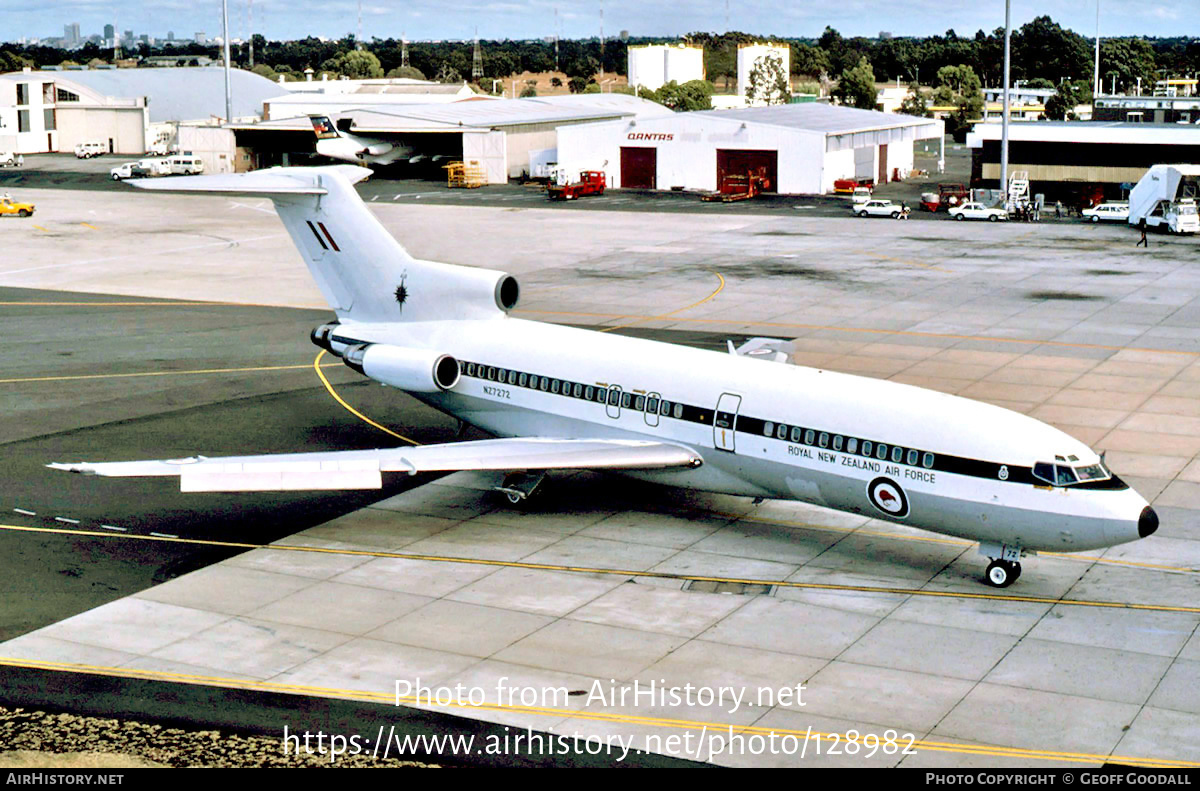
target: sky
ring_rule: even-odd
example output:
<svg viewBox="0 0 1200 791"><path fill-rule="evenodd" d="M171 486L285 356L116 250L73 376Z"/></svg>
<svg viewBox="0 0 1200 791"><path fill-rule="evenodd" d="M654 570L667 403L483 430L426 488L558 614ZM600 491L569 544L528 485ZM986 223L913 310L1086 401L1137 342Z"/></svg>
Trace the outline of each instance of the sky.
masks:
<svg viewBox="0 0 1200 791"><path fill-rule="evenodd" d="M1004 26L1003 0L840 0L836 2L804 0L502 0L361 0L363 37L398 38L404 34L411 40L471 39L476 33L483 39L536 38L554 35L556 7L562 38L581 38L600 34L602 8L604 34L612 36L626 29L633 36L673 36L695 31L739 30L754 34L817 38L828 24L847 36L876 36L882 31L913 36L940 34L952 28L962 37ZM105 23L164 39L169 29L179 38L190 38L199 30L214 38L221 33L221 1L215 0L0 0L0 39L62 36L64 24L79 22L82 35L101 34ZM229 0L231 38L244 38L251 29L271 39L288 39L314 35L338 38L357 31L359 0ZM1100 35L1200 36L1200 19L1194 0L1101 0ZM1012 0L1013 28L1047 13L1058 23L1090 37L1096 32L1096 0Z"/></svg>

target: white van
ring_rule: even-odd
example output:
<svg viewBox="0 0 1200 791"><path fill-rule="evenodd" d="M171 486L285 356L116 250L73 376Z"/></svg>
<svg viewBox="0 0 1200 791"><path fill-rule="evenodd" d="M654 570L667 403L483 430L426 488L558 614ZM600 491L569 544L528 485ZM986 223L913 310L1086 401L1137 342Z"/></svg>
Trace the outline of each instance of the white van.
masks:
<svg viewBox="0 0 1200 791"><path fill-rule="evenodd" d="M190 155L177 155L166 159L169 164L171 174L194 175L202 173L204 169L203 161L198 157Z"/></svg>
<svg viewBox="0 0 1200 791"><path fill-rule="evenodd" d="M102 155L108 153L107 147L104 143L96 141L89 141L76 144L74 151L76 158L89 158Z"/></svg>
<svg viewBox="0 0 1200 791"><path fill-rule="evenodd" d="M0 167L7 167L16 166L17 162L15 153L10 151L0 151Z"/></svg>
<svg viewBox="0 0 1200 791"><path fill-rule="evenodd" d="M169 175L172 173L170 161L166 159L147 158L138 161L137 165L147 171L149 175L154 176Z"/></svg>

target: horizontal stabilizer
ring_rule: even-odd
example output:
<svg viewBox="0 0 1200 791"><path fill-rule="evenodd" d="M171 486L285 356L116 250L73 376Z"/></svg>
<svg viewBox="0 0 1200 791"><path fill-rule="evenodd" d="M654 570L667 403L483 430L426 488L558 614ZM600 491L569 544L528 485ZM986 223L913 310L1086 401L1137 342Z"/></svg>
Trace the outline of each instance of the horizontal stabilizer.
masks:
<svg viewBox="0 0 1200 791"><path fill-rule="evenodd" d="M352 165L333 165L317 168L278 167L245 173L187 176L153 179L137 179L127 182L135 187L144 190L182 192L198 192L241 195L327 195L327 189L320 184L319 177L324 172L336 172L352 184L371 176L372 170Z"/></svg>
<svg viewBox="0 0 1200 791"><path fill-rule="evenodd" d="M699 454L685 447L653 441L598 439L511 439L496 439L401 448L208 458L199 456L182 459L98 463L48 464L51 469L110 477L180 477L181 492L209 492L374 489L381 488L383 471L411 473L470 470L506 471L572 469L612 469L641 470L696 467L703 463Z"/></svg>

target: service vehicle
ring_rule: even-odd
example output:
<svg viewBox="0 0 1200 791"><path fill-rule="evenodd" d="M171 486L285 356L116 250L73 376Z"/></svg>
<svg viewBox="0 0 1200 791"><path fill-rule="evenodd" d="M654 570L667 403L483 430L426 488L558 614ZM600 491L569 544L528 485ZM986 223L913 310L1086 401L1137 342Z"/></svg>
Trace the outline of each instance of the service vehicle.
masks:
<svg viewBox="0 0 1200 791"><path fill-rule="evenodd" d="M570 200L586 195L596 195L603 194L606 188L606 177L604 171L581 171L579 180L568 184L549 184L547 188L547 197L552 200Z"/></svg>
<svg viewBox="0 0 1200 791"><path fill-rule="evenodd" d="M13 216L26 217L32 216L35 210L34 204L18 201L12 198L8 193L0 197L0 216L9 215Z"/></svg>
<svg viewBox="0 0 1200 791"><path fill-rule="evenodd" d="M146 158L138 161L138 166L146 170L148 176L155 176L170 175L172 171L170 163L166 158Z"/></svg>
<svg viewBox="0 0 1200 791"><path fill-rule="evenodd" d="M0 150L0 167L9 167L17 165L17 155L13 152Z"/></svg>
<svg viewBox="0 0 1200 791"><path fill-rule="evenodd" d="M868 187L856 187L851 198L852 205L856 206L868 202L872 197L872 190Z"/></svg>
<svg viewBox="0 0 1200 791"><path fill-rule="evenodd" d="M170 174L177 175L197 175L203 173L204 167L203 161L198 157L191 155L178 155L170 157L165 160L168 164Z"/></svg>
<svg viewBox="0 0 1200 791"><path fill-rule="evenodd" d="M77 158L90 158L108 153L108 148L104 143L97 141L88 141L76 144L74 148L74 153Z"/></svg>
<svg viewBox="0 0 1200 791"><path fill-rule="evenodd" d="M1130 225L1164 229L1171 233L1192 234L1200 231L1200 222L1197 217L1196 199L1200 194L1200 165L1189 164L1167 165L1153 165L1131 191L1129 197L1130 212L1127 221Z"/></svg>
<svg viewBox="0 0 1200 791"><path fill-rule="evenodd" d="M981 203L972 201L949 210L949 214L953 219L961 221L967 219L987 220L992 222L1009 219L1007 209L996 207L988 207Z"/></svg>
<svg viewBox="0 0 1200 791"><path fill-rule="evenodd" d="M834 181L834 193L853 194L856 189L862 187L873 188L875 184L874 179L839 179Z"/></svg>
<svg viewBox="0 0 1200 791"><path fill-rule="evenodd" d="M110 169L110 176L114 181L118 181L131 178L139 178L149 176L149 171L138 162L128 162Z"/></svg>
<svg viewBox="0 0 1200 791"><path fill-rule="evenodd" d="M1081 216L1095 223L1102 221L1127 221L1130 209L1128 202L1107 202L1081 211Z"/></svg>
<svg viewBox="0 0 1200 791"><path fill-rule="evenodd" d="M908 212L906 207L888 200L873 199L862 204L854 206L852 210L860 217L877 216L887 216L896 219L907 219Z"/></svg>

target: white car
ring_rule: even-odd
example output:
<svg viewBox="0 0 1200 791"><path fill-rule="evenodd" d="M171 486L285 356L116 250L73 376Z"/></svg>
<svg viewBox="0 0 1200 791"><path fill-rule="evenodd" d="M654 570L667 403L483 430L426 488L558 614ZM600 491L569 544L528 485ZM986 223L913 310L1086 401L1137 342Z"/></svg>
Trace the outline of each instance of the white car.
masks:
<svg viewBox="0 0 1200 791"><path fill-rule="evenodd" d="M110 175L113 180L118 181L126 179L144 177L150 174L139 162L128 162L110 169Z"/></svg>
<svg viewBox="0 0 1200 791"><path fill-rule="evenodd" d="M1002 208L991 208L977 202L967 202L950 210L949 215L956 220L974 219L987 220L992 222L1009 219L1007 211Z"/></svg>
<svg viewBox="0 0 1200 791"><path fill-rule="evenodd" d="M1114 202L1110 203L1106 202L1082 211L1082 216L1094 223L1102 221L1127 221L1129 216L1129 204Z"/></svg>
<svg viewBox="0 0 1200 791"><path fill-rule="evenodd" d="M854 206L853 211L861 217L876 216L887 216L896 219L907 219L907 212L900 204L896 204L889 200L872 199L865 203Z"/></svg>
<svg viewBox="0 0 1200 791"><path fill-rule="evenodd" d="M852 195L852 206L856 207L871 200L872 196L872 190L868 187L856 187Z"/></svg>

